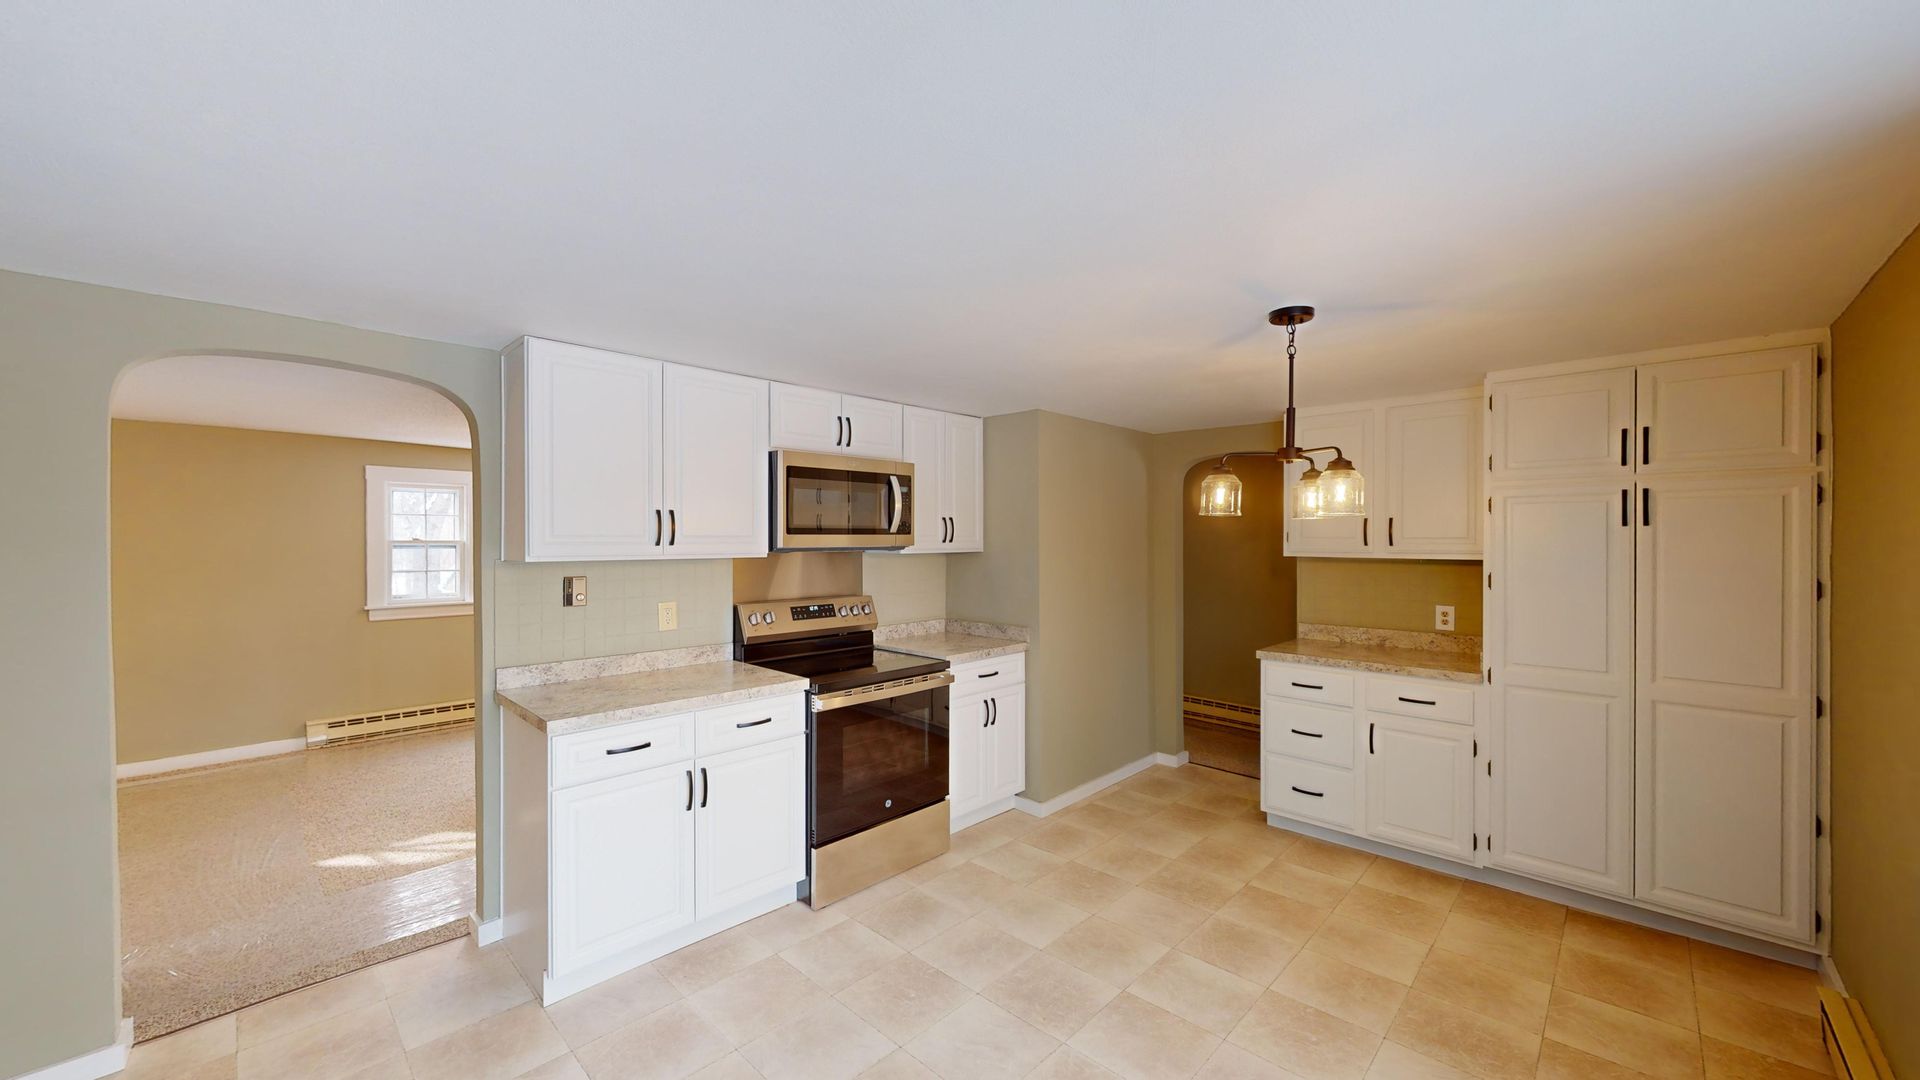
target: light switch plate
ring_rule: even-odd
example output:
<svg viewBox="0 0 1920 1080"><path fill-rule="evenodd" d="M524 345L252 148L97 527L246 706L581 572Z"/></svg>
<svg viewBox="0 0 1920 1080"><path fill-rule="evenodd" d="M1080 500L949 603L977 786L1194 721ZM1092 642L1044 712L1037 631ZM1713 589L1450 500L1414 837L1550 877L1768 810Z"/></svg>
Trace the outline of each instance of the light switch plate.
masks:
<svg viewBox="0 0 1920 1080"><path fill-rule="evenodd" d="M658 628L662 631L676 630L678 626L678 619L677 602L671 601L659 602L658 609Z"/></svg>
<svg viewBox="0 0 1920 1080"><path fill-rule="evenodd" d="M1451 605L1435 605L1435 630L1440 631L1453 631L1455 627L1455 608Z"/></svg>
<svg viewBox="0 0 1920 1080"><path fill-rule="evenodd" d="M586 606L588 602L587 593L587 576L564 576L563 581L563 606L568 607Z"/></svg>

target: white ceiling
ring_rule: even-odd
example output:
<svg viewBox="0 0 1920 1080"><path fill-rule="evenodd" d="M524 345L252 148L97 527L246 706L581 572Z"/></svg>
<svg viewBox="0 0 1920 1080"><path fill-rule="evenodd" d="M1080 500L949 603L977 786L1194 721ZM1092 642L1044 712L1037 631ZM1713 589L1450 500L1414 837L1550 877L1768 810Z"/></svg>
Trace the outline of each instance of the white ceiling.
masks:
<svg viewBox="0 0 1920 1080"><path fill-rule="evenodd" d="M114 387L110 414L116 418L290 432L455 447L471 447L467 417L439 392L404 380L312 364L235 356L183 356L153 360L128 369Z"/></svg>
<svg viewBox="0 0 1920 1080"><path fill-rule="evenodd" d="M493 347L527 333L973 412L1043 407L1156 431L1271 418L1285 397L1267 308L1306 301L1322 311L1302 337L1302 404L1467 385L1489 369L1827 324L1920 217L1920 3L1729 0L1434 4L988 0L942 4L316 3L270 0L124 5L78 0L9 0L0 29L0 266Z"/></svg>

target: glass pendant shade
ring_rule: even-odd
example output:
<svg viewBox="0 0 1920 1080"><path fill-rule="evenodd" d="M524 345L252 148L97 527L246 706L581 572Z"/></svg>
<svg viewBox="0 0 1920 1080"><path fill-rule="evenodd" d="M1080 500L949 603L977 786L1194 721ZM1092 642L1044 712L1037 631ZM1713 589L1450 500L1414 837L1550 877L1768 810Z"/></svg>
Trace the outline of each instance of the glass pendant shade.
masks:
<svg viewBox="0 0 1920 1080"><path fill-rule="evenodd" d="M1320 505L1318 517L1347 517L1362 516L1366 513L1364 479L1348 459L1336 458L1328 467L1320 479L1319 486Z"/></svg>
<svg viewBox="0 0 1920 1080"><path fill-rule="evenodd" d="M1242 482L1227 466L1221 465L1214 468L1204 477L1201 485L1199 515L1204 516L1241 516Z"/></svg>
<svg viewBox="0 0 1920 1080"><path fill-rule="evenodd" d="M1313 519L1322 516L1321 508L1322 504L1321 480L1323 475L1317 468L1310 466L1294 483L1292 516L1296 519Z"/></svg>

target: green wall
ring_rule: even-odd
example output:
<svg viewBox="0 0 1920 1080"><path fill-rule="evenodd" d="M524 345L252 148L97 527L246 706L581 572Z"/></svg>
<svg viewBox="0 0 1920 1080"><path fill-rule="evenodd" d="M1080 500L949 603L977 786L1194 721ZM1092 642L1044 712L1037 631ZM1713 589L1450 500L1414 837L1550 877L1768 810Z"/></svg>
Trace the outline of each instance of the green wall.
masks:
<svg viewBox="0 0 1920 1080"><path fill-rule="evenodd" d="M1919 444L1912 434L1920 410L1920 236L1910 236L1833 325L1834 472L1831 635L1832 937L1835 961L1849 992L1860 999L1899 1075L1920 1075L1920 733L1909 671L1920 648L1920 579L1912 545L1920 530Z"/></svg>
<svg viewBox="0 0 1920 1080"><path fill-rule="evenodd" d="M0 529L0 680L7 688L6 753L0 760L0 874L0 1076L15 1076L112 1044L120 1017L115 858L114 732L109 581L109 397L118 374L138 361L172 354L229 353L305 359L397 375L436 386L461 405L475 424L482 551L477 573L476 666L482 712L476 768L482 827L482 916L497 915L499 715L491 700L491 572L499 557L500 515L494 499L501 458L498 361L494 352L241 309L0 271L0 490L6 498L7 527Z"/></svg>

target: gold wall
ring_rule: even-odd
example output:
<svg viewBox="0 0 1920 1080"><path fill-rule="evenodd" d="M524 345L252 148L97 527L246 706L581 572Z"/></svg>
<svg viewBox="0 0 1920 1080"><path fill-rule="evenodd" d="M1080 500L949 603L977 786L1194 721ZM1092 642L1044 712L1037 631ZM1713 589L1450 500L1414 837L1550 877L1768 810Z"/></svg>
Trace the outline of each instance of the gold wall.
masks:
<svg viewBox="0 0 1920 1080"><path fill-rule="evenodd" d="M1295 575L1300 561L1282 555L1286 520L1283 511L1284 468L1275 460L1254 458L1234 462L1234 469L1243 486L1243 511L1240 517L1211 518L1192 513L1185 515L1183 555L1183 694L1259 708L1259 667L1256 650L1295 637ZM1188 470L1183 498L1188 507L1198 506L1200 483L1213 466L1205 461Z"/></svg>
<svg viewBox="0 0 1920 1080"><path fill-rule="evenodd" d="M470 698L475 693L473 616L370 622L366 613L365 465L471 470L472 452L463 449L215 427L116 420L112 426L112 618L117 762L135 762L305 736L305 721L383 708Z"/></svg>
<svg viewBox="0 0 1920 1080"><path fill-rule="evenodd" d="M1305 558L1294 560L1298 570L1298 621L1433 633L1435 605L1455 606L1456 634L1479 635L1482 631L1482 566L1481 562Z"/></svg>
<svg viewBox="0 0 1920 1080"><path fill-rule="evenodd" d="M1915 567L1913 544L1920 531L1920 447L1913 434L1920 411L1920 237L1919 232L1905 241L1833 325L1833 453L1834 473L1831 630L1832 936L1835 962L1849 991L1861 1000L1899 1075L1920 1075L1920 899L1920 723L1909 669L1920 652L1920 574Z"/></svg>

